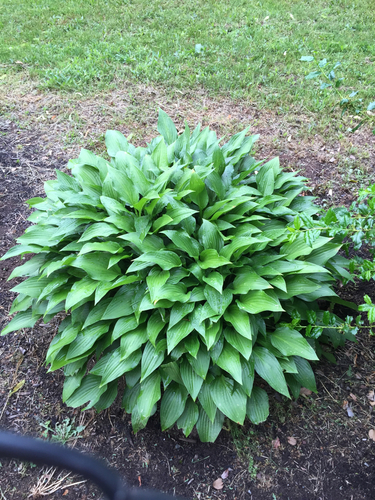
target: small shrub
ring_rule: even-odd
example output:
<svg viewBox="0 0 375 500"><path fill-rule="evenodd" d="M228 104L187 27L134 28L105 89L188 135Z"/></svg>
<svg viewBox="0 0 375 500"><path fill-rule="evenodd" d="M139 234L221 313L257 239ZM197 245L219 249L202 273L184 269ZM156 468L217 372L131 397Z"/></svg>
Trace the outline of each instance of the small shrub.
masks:
<svg viewBox="0 0 375 500"><path fill-rule="evenodd" d="M341 245L330 240L319 227L313 198L304 195L305 178L280 170L278 158L264 163L256 161L249 155L256 136L246 137L247 129L236 135L220 148L215 132L197 127L191 134L189 127L179 136L170 118L160 110L158 128L161 134L145 148L132 146L120 132L108 131L105 138L110 162L83 149L78 159L69 162L71 177L57 170L57 179L45 183L46 198L32 198L28 204L36 210L28 219L33 223L18 240L19 245L11 249L3 258L32 253L36 255L12 272L11 277L28 277L12 289L20 295L13 302L11 313L17 313L2 334L32 326L42 317L46 323L58 313L67 312L45 356L51 371L64 368L65 378L63 397L68 406L105 409L115 401L120 378L126 378L122 406L132 417L133 429L137 431L143 428L161 400L160 415L162 429L168 429L176 423L188 436L195 424L201 441L215 441L226 417L242 425L247 415L255 425L268 417L268 395L264 388L267 384L286 397L297 397L301 386L317 391L309 360L317 360L321 349L319 342L339 344L350 334L341 334L336 325L341 323L332 313L318 309L317 299L335 300L331 270L338 266L345 267L345 259L336 255Z"/></svg>

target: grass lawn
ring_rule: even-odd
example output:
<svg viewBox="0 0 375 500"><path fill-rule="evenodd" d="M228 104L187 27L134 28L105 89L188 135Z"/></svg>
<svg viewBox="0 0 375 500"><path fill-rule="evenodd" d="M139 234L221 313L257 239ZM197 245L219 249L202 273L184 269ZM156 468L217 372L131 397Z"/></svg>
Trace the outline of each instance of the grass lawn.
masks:
<svg viewBox="0 0 375 500"><path fill-rule="evenodd" d="M326 57L329 66L341 61L341 65L336 71L338 77L344 77L343 96L355 90L365 106L375 99L375 13L373 0L275 0L253 1L235 0L229 1L135 0L37 0L30 2L19 0L2 0L0 15L0 83L15 85L27 72L42 89L76 90L84 94L115 87L120 80L162 84L169 90L203 87L212 95L223 93L234 98L248 97L262 107L277 109L280 113L287 112L292 108L312 112L318 112L338 101L331 89L319 90L320 84L317 80L305 80L305 76L316 68L314 63L300 62L301 56L314 55L318 61Z"/></svg>

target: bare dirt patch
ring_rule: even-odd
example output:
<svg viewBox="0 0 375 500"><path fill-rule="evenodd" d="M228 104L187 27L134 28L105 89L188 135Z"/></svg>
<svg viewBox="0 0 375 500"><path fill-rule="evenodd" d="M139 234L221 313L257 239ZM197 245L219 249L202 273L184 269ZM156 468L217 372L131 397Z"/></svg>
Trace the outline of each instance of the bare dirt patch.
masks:
<svg viewBox="0 0 375 500"><path fill-rule="evenodd" d="M160 431L157 415L151 419L147 428L133 436L128 416L123 414L119 400L108 410L98 415L91 411L81 412L66 407L61 401L63 372L48 373L42 361L57 326L55 322L48 325L39 324L31 331L26 330L0 338L0 413L5 409L0 423L2 428L39 437L45 429L40 425L50 420L50 429L55 430L67 419L74 425L87 425L80 438L69 441L79 449L102 457L122 474L132 486L145 486L196 499L303 500L372 499L375 474L375 442L369 438L369 431L375 428L374 409L368 396L375 388L374 339L363 330L356 344L349 344L337 353L337 366L322 362L316 365L318 395L306 394L293 403L271 393L272 406L270 419L258 427L247 425L224 430L215 444L201 444L194 435L187 441L176 428L166 434ZM287 117L256 110L250 103L235 103L223 100L215 101L203 95L185 96L173 100L156 89L136 87L89 99L72 96L42 95L29 88L24 94L11 94L3 102L4 117L0 124L0 249L3 254L28 225L24 200L42 193L42 181L54 177L53 168L63 168L69 158L78 156L80 146L103 151L103 133L108 128L117 128L127 135L134 133L133 141L139 144L156 134L156 108L160 105L182 126L183 117L193 126L200 121L214 128L221 134L238 132L250 122L251 132L262 134L257 147L257 158L279 155L284 168L299 169L310 178L311 191L319 196L320 203L349 203L361 183L369 184L374 177L374 138L364 130L352 136L340 136L339 131L331 132L328 141L322 133L307 137L309 117ZM0 493L8 500L26 498L42 473L41 468L2 460L0 471ZM0 263L0 326L4 325L13 296L9 289L15 285L6 280L18 259ZM96 489L87 483L71 488L63 487L48 498L84 499L101 497ZM361 302L364 293L374 296L372 288L353 287L345 292L347 299ZM348 175L348 165L363 169L363 175L356 174L346 182L340 175ZM223 489L217 490L211 485L229 468ZM9 391L23 379L25 385L8 399ZM355 415L348 417L345 401Z"/></svg>

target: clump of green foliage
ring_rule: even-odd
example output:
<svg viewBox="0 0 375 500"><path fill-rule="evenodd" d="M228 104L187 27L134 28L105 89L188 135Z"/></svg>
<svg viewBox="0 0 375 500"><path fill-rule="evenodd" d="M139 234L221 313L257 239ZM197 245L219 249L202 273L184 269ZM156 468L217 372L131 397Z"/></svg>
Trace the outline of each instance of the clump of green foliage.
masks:
<svg viewBox="0 0 375 500"><path fill-rule="evenodd" d="M160 405L161 429L168 429L176 423L188 436L195 425L201 441L214 441L222 428L225 416L241 425L247 416L255 424L265 420L269 414L266 384L286 397L297 397L302 385L316 392L315 378L308 360L317 360L321 343L341 344L351 334L336 328L341 322L333 313L319 309L317 299L336 300L333 272L346 266L346 260L337 255L341 245L325 234L316 217L318 210L311 197L305 195L305 179L292 172L282 172L277 159L258 163L250 154L256 136L246 136L247 129L234 136L221 147L214 131L198 127L191 133L188 125L180 136L171 119L160 110L158 125L160 135L146 147L133 147L120 132L108 131L105 137L109 161L83 149L78 159L69 162L71 176L56 170L57 179L45 183L46 198L32 198L28 204L35 209L29 220L33 223L4 258L31 253L37 254L12 272L10 278L23 276L28 278L12 290L18 293L10 312L17 313L1 334L33 326L42 317L46 323L58 313L67 313L47 352L46 361L51 371L64 368L63 400L71 407L85 405L101 410L110 406L116 398L120 379L125 379L122 407L131 414L134 431L141 430Z"/></svg>

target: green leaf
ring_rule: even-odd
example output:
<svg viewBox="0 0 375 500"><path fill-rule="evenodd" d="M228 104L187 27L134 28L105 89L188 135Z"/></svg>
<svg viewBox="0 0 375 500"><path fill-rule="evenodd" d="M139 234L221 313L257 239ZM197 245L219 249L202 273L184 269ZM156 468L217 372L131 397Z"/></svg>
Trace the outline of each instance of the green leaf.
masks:
<svg viewBox="0 0 375 500"><path fill-rule="evenodd" d="M65 307L66 311L72 307L76 304L83 299L92 295L99 284L99 282L92 279L88 277L86 277L81 280L74 283L71 289L66 298Z"/></svg>
<svg viewBox="0 0 375 500"><path fill-rule="evenodd" d="M143 344L147 342L147 331L146 326L142 325L134 330L126 333L121 337L121 360L128 358L132 353L140 348Z"/></svg>
<svg viewBox="0 0 375 500"><path fill-rule="evenodd" d="M245 294L252 290L262 290L272 288L269 282L262 278L250 268L245 267L237 273L232 286L233 293L238 294Z"/></svg>
<svg viewBox="0 0 375 500"><path fill-rule="evenodd" d="M187 395L186 389L182 386L174 382L172 382L167 388L164 393L161 401L160 412L161 427L163 431L171 427L177 420L182 414L185 408L186 401Z"/></svg>
<svg viewBox="0 0 375 500"><path fill-rule="evenodd" d="M254 358L252 358L248 360L248 361L244 359L241 359L242 369L242 387L247 396L250 397L252 392L254 380Z"/></svg>
<svg viewBox="0 0 375 500"><path fill-rule="evenodd" d="M165 139L167 146L173 143L177 140L178 136L176 128L171 119L163 110L159 108L158 124L157 128L159 132Z"/></svg>
<svg viewBox="0 0 375 500"><path fill-rule="evenodd" d="M300 61L311 62L315 59L314 58L313 56L302 56L300 59Z"/></svg>
<svg viewBox="0 0 375 500"><path fill-rule="evenodd" d="M159 372L154 372L143 381L141 383L141 388L137 403L138 408L141 418L148 418L151 414L152 410L154 406L159 400L161 396L161 391L160 387L161 379Z"/></svg>
<svg viewBox="0 0 375 500"><path fill-rule="evenodd" d="M152 188L152 185L143 172L140 170L138 161L130 154L126 152L120 151L116 154L115 163L119 170L126 174L126 176L130 179L136 190L139 193L143 196Z"/></svg>
<svg viewBox="0 0 375 500"><path fill-rule="evenodd" d="M82 382L79 388L75 390L73 394L67 399L66 404L71 407L76 408L81 406L89 401L91 403L84 409L88 409L95 405L99 400L102 394L106 391L107 387L106 385L100 387L101 378L92 374L88 374L88 375L84 377Z"/></svg>
<svg viewBox="0 0 375 500"><path fill-rule="evenodd" d="M106 385L108 383L121 377L125 373L134 369L138 366L141 359L141 351L140 349L134 352L124 360L121 359L121 352L119 348L107 354L96 363L94 367L90 372L95 375L101 376L102 380L100 386Z"/></svg>
<svg viewBox="0 0 375 500"><path fill-rule="evenodd" d="M272 297L265 292L261 290L257 290L255 291L251 291L244 296L239 300L236 301L239 308L251 314L257 314L264 311L282 312L283 310L279 301L277 298Z"/></svg>
<svg viewBox="0 0 375 500"><path fill-rule="evenodd" d="M160 289L166 282L170 276L169 271L161 271L157 268L153 268L148 275L146 279L147 284L150 294L152 301L158 300L158 293Z"/></svg>
<svg viewBox="0 0 375 500"><path fill-rule="evenodd" d="M159 142L153 151L151 155L151 157L155 165L162 171L167 169L169 165L166 145L163 139L159 141Z"/></svg>
<svg viewBox="0 0 375 500"><path fill-rule="evenodd" d="M303 358L298 356L294 356L294 360L298 370L298 374L293 374L293 377L304 387L314 392L317 392L315 377L312 369L309 362Z"/></svg>
<svg viewBox="0 0 375 500"><path fill-rule="evenodd" d="M209 368L210 362L210 355L208 351L201 347L198 352L196 358L191 355L187 355L187 358L193 369L201 378L205 379Z"/></svg>
<svg viewBox="0 0 375 500"><path fill-rule="evenodd" d="M184 411L177 421L178 428L183 430L185 437L189 436L192 430L198 419L199 415L199 410L197 405L193 402L191 398L188 398Z"/></svg>
<svg viewBox="0 0 375 500"><path fill-rule="evenodd" d="M223 285L224 279L222 275L215 271L213 271L207 276L203 276L203 281L205 282L215 289L221 294L222 294Z"/></svg>
<svg viewBox="0 0 375 500"><path fill-rule="evenodd" d="M316 78L316 77L321 75L323 73L320 71L313 71L315 72L311 72L304 78L307 79L312 79Z"/></svg>
<svg viewBox="0 0 375 500"><path fill-rule="evenodd" d="M177 249L181 249L193 258L198 259L200 250L199 243L195 239L188 235L186 231L181 230L175 231L170 230L168 231L162 231L163 235L164 234L176 245Z"/></svg>
<svg viewBox="0 0 375 500"><path fill-rule="evenodd" d="M180 322L171 327L167 330L167 334L168 354L176 347L178 343L186 337L194 328L190 321L182 320Z"/></svg>
<svg viewBox="0 0 375 500"><path fill-rule="evenodd" d="M143 352L141 364L141 380L143 380L149 376L152 373L161 365L164 360L164 355L165 349L159 350L154 347L151 342L147 342ZM165 343L165 340L160 341Z"/></svg>
<svg viewBox="0 0 375 500"><path fill-rule="evenodd" d="M256 346L253 351L253 355L255 370L259 375L261 377L268 382L270 386L280 393L288 397L290 397L283 372L277 358L266 348Z"/></svg>
<svg viewBox="0 0 375 500"><path fill-rule="evenodd" d="M163 270L169 270L175 267L178 267L182 265L180 258L174 253L169 251L158 251L154 252L147 252L135 259L131 265L128 269L128 273L142 269L151 266L155 264L159 265Z"/></svg>
<svg viewBox="0 0 375 500"><path fill-rule="evenodd" d="M66 360L73 359L90 350L90 349L98 339L102 337L109 329L109 325L104 323L105 324L98 324L90 326L81 331L76 337L73 342L70 343L68 351L66 355Z"/></svg>
<svg viewBox="0 0 375 500"><path fill-rule="evenodd" d="M82 242L91 240L97 237L104 237L119 233L120 231L114 226L103 222L99 222L91 225L86 230L78 241L78 242Z"/></svg>
<svg viewBox="0 0 375 500"><path fill-rule="evenodd" d="M157 311L152 314L147 323L147 334L148 338L153 345L155 346L156 339L161 330L163 329L166 324L166 323L162 318L159 312L158 313Z"/></svg>
<svg viewBox="0 0 375 500"><path fill-rule="evenodd" d="M226 328L224 331L224 335L228 343L233 347L248 361L250 357L252 352L252 341L240 335L234 330L231 328Z"/></svg>
<svg viewBox="0 0 375 500"><path fill-rule="evenodd" d="M257 425L267 419L269 414L269 405L268 396L266 392L262 389L258 387L254 387L251 396L247 401L246 414L253 424Z"/></svg>
<svg viewBox="0 0 375 500"><path fill-rule="evenodd" d="M10 332L17 331L23 328L32 328L38 320L38 316L33 316L33 312L29 309L28 311L20 312L15 316L1 332L1 336L5 335Z"/></svg>
<svg viewBox="0 0 375 500"><path fill-rule="evenodd" d="M178 304L174 304L170 312L169 324L169 328L171 328L184 318L184 317L190 313L194 310L194 303L176 303Z"/></svg>
<svg viewBox="0 0 375 500"><path fill-rule="evenodd" d="M233 296L229 289L224 290L223 293L218 292L217 290L208 285L204 288L204 295L213 311L218 315L223 315L227 308L230 304L232 302Z"/></svg>
<svg viewBox="0 0 375 500"><path fill-rule="evenodd" d="M195 401L201 388L203 383L203 379L195 372L190 364L184 359L180 367L180 374L184 385L192 397L193 401Z"/></svg>
<svg viewBox="0 0 375 500"><path fill-rule="evenodd" d="M110 255L99 252L92 252L92 253L81 255L74 260L71 265L76 268L84 270L88 275L88 276L94 280L103 281L112 281L118 277L121 273L120 268L116 265L108 269L109 263Z"/></svg>
<svg viewBox="0 0 375 500"><path fill-rule="evenodd" d="M203 218L201 226L198 232L199 241L203 245L204 249L213 249L219 252L223 246L223 240L216 226Z"/></svg>
<svg viewBox="0 0 375 500"><path fill-rule="evenodd" d="M271 342L273 346L279 350L284 356L296 355L306 359L313 360L319 360L313 348L309 344L306 340L298 331L286 327L282 327L277 329L270 337Z"/></svg>
<svg viewBox="0 0 375 500"><path fill-rule="evenodd" d="M264 196L270 195L273 193L275 180L274 167L275 162L279 163L277 159L274 159L260 167L257 175L256 176L256 181L258 189Z"/></svg>
<svg viewBox="0 0 375 500"><path fill-rule="evenodd" d="M226 371L240 384L242 384L242 369L239 352L228 343L225 343L222 351L217 361L217 365L221 368Z"/></svg>
<svg viewBox="0 0 375 500"><path fill-rule="evenodd" d="M239 308L237 304L232 304L226 311L224 315L224 320L232 324L236 331L242 336L247 339L251 340L253 335L253 327L248 316L247 312L246 312Z"/></svg>
<svg viewBox="0 0 375 500"><path fill-rule="evenodd" d="M213 381L210 385L212 397L219 410L236 423L243 424L246 414L246 409L247 397L239 385L232 380L223 376L220 376Z"/></svg>
<svg viewBox="0 0 375 500"><path fill-rule="evenodd" d="M216 268L226 265L231 264L231 262L223 257L218 255L217 251L213 249L208 249L201 252L200 257L200 261L198 261L199 266L203 269Z"/></svg>
<svg viewBox="0 0 375 500"><path fill-rule="evenodd" d="M113 381L115 382L110 383L106 390L101 396L98 402L94 405L95 409L99 412L104 410L110 407L116 399L118 391L118 385L117 381Z"/></svg>
<svg viewBox="0 0 375 500"><path fill-rule="evenodd" d="M199 437L202 442L214 442L218 436L223 426L224 420L224 415L221 411L217 411L213 422L211 422L207 415L205 411L201 408L199 412L199 417L196 426Z"/></svg>
<svg viewBox="0 0 375 500"><path fill-rule="evenodd" d="M112 157L116 156L117 152L122 151L128 151L128 142L122 133L118 131L112 130L107 130L105 136L105 142L107 149L108 155Z"/></svg>

